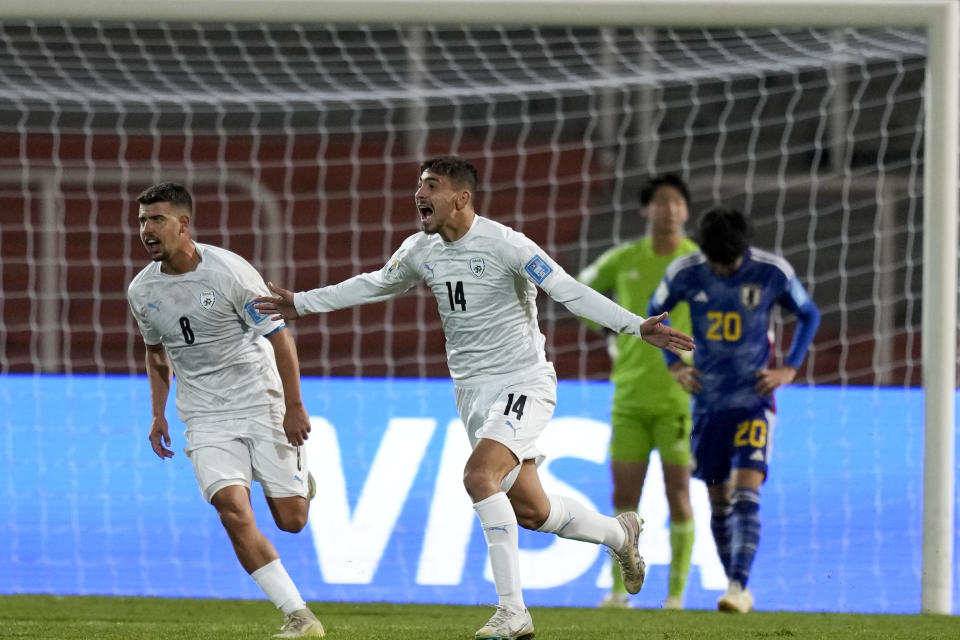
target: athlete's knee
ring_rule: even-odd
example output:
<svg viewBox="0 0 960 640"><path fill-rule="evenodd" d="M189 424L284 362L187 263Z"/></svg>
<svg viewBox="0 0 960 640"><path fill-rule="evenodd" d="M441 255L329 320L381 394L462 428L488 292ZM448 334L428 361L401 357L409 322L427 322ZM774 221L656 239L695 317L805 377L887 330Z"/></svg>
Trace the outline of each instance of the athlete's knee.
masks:
<svg viewBox="0 0 960 640"><path fill-rule="evenodd" d="M463 484L469 496L476 502L496 493L501 490L500 485L500 479L488 469L477 466L468 465L464 470L463 479Z"/></svg>
<svg viewBox="0 0 960 640"><path fill-rule="evenodd" d="M687 487L670 487L666 492L667 501L671 514L681 520L688 520L692 509L689 492Z"/></svg>
<svg viewBox="0 0 960 640"><path fill-rule="evenodd" d="M231 503L217 505L217 509L221 522L225 529L229 532L239 531L250 526L254 526L254 519L252 509Z"/></svg>
<svg viewBox="0 0 960 640"><path fill-rule="evenodd" d="M283 512L278 512L275 517L275 522L278 528L286 532L297 533L303 530L307 524L308 518L307 510L291 510Z"/></svg>
<svg viewBox="0 0 960 640"><path fill-rule="evenodd" d="M727 484L708 485L708 496L710 504L713 509L729 507L731 502L731 495L730 486Z"/></svg>

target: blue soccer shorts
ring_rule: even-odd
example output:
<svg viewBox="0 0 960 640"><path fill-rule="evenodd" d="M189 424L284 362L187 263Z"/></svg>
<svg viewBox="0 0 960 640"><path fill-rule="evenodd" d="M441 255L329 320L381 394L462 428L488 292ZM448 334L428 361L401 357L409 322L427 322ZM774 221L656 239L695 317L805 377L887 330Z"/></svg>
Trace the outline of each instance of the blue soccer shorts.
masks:
<svg viewBox="0 0 960 640"><path fill-rule="evenodd" d="M772 447L772 441L775 413L767 407L731 410L701 415L695 418L691 440L693 463L693 477L701 479L709 486L725 482L729 477L732 469L752 469L762 472L766 478Z"/></svg>

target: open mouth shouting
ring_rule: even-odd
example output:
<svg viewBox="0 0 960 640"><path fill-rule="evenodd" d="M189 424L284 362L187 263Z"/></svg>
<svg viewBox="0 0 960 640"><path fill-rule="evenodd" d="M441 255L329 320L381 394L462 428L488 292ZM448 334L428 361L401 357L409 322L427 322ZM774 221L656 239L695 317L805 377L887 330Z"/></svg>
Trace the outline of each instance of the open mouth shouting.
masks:
<svg viewBox="0 0 960 640"><path fill-rule="evenodd" d="M433 205L429 201L421 200L417 200L417 206L420 216L420 221L422 225L427 225L432 218L434 213Z"/></svg>
<svg viewBox="0 0 960 640"><path fill-rule="evenodd" d="M155 256L163 252L163 248L161 242L157 239L153 237L143 237L143 243L148 252L151 256Z"/></svg>

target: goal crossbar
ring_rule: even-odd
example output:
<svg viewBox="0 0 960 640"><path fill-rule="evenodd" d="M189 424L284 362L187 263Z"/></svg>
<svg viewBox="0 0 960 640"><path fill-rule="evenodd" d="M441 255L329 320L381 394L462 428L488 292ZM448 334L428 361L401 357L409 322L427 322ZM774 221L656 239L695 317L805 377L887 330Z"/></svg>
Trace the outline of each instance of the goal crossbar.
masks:
<svg viewBox="0 0 960 640"><path fill-rule="evenodd" d="M884 26L895 25L926 27L946 17L952 0L739 0L592 0L484 0L337 0L206 0L202 2L175 0L158 3L147 0L131 0L121 3L104 0L68 4L49 0L8 0L0 10L0 16L19 19L56 20L86 19L123 20L240 21L269 22L305 21L410 24L535 24L608 26L629 24L636 26L722 26L733 27L788 26L822 27L831 26Z"/></svg>

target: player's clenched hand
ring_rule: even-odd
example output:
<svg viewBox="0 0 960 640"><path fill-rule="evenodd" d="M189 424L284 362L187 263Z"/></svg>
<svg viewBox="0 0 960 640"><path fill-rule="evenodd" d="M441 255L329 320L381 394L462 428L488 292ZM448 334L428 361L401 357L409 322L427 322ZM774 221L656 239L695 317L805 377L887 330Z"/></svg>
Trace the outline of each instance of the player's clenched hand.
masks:
<svg viewBox="0 0 960 640"><path fill-rule="evenodd" d="M670 351L678 355L683 351L692 351L695 343L691 337L663 323L668 316L667 311L658 316L647 318L640 326L640 338L653 345Z"/></svg>
<svg viewBox="0 0 960 640"><path fill-rule="evenodd" d="M283 426L288 442L294 446L298 446L303 445L311 429L309 417L302 402L292 405L287 405L284 417Z"/></svg>
<svg viewBox="0 0 960 640"><path fill-rule="evenodd" d="M670 366L670 370L675 380L686 392L693 394L699 393L702 388L700 381L700 371L694 367L679 361Z"/></svg>
<svg viewBox="0 0 960 640"><path fill-rule="evenodd" d="M152 421L150 432L148 437L154 452L162 459L168 458L174 456L174 452L168 448L172 445L167 422L164 417L154 417Z"/></svg>
<svg viewBox="0 0 960 640"><path fill-rule="evenodd" d="M771 369L764 369L757 372L757 382L754 389L761 395L769 395L778 387L791 383L794 379L796 375L796 369L788 366Z"/></svg>
<svg viewBox="0 0 960 640"><path fill-rule="evenodd" d="M273 314L270 319L290 321L297 319L299 316L294 304L294 293L268 282L267 286L277 296L267 296L255 298L254 303L254 307L263 314Z"/></svg>

